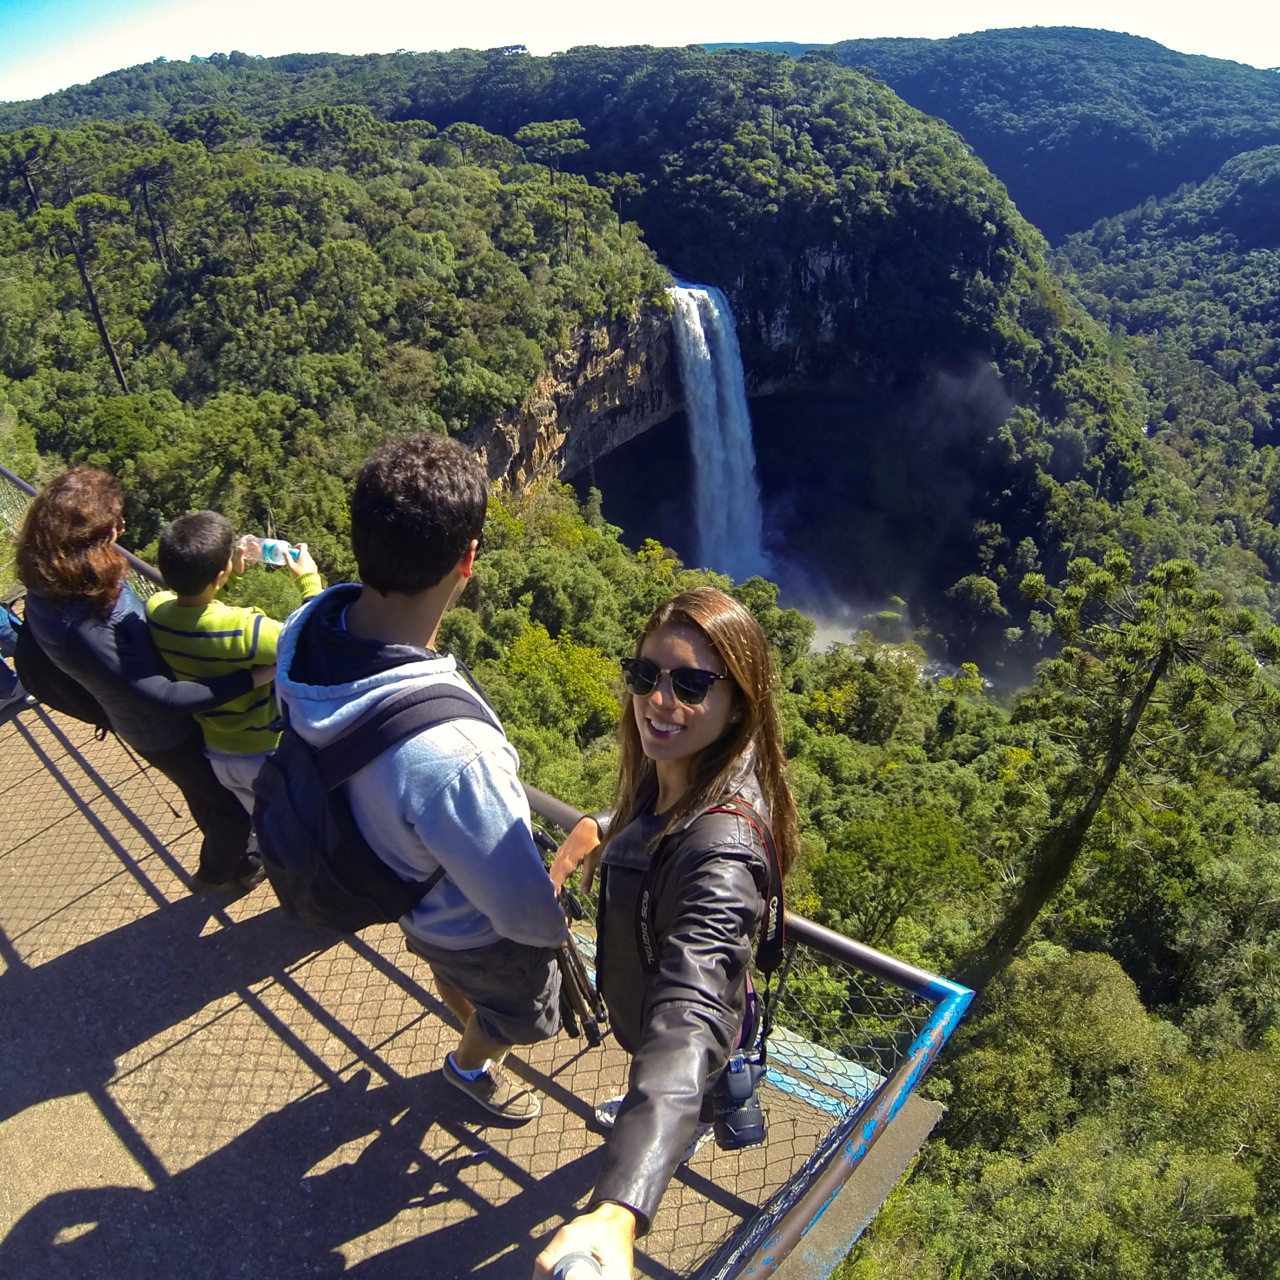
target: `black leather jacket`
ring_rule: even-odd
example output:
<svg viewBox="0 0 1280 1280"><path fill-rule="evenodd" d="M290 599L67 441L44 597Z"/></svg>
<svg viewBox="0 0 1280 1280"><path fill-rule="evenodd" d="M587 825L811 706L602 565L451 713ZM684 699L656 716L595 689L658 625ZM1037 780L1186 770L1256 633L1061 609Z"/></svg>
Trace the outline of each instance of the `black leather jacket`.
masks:
<svg viewBox="0 0 1280 1280"><path fill-rule="evenodd" d="M598 949L599 982L617 1038L633 1055L626 1098L606 1147L604 1172L596 1184L592 1204L614 1200L637 1213L637 1234L647 1231L660 1199L697 1124L703 1098L723 1070L743 1025L746 997L745 975L767 898L769 881L766 853L753 827L737 814L703 812L686 821L661 842L661 867L655 885L653 918L660 951L658 971L648 976L641 962L635 924L637 899L666 819L652 815L652 796L639 812L609 843L602 862ZM755 775L745 767L732 790L768 817Z"/></svg>

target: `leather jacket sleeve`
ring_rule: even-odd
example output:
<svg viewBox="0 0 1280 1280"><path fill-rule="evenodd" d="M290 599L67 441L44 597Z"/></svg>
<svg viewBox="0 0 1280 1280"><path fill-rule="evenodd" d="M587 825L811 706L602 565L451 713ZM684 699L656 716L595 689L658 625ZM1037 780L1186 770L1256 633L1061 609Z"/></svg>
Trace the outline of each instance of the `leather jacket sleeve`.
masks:
<svg viewBox="0 0 1280 1280"><path fill-rule="evenodd" d="M684 833L669 871L656 888L655 925L661 948L658 972L646 982L641 1039L631 1063L628 1093L605 1151L605 1168L595 1188L593 1204L614 1200L637 1213L637 1234L644 1233L696 1127L705 1094L722 1071L738 1037L744 1014L746 973L769 882L763 856L745 822L730 819L734 839L707 841L697 838L705 817Z"/></svg>

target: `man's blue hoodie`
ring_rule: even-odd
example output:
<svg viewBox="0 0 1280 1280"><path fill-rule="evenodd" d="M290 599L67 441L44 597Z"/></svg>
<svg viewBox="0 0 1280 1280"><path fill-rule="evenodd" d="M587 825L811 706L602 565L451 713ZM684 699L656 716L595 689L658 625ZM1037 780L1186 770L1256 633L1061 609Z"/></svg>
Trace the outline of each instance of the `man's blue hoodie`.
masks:
<svg viewBox="0 0 1280 1280"><path fill-rule="evenodd" d="M353 814L365 838L384 861L406 879L423 879L441 865L447 874L400 923L406 932L432 945L453 950L470 950L506 938L534 946L557 946L566 936L565 918L531 834L529 807L517 776L518 758L494 716L491 726L476 720L451 721L425 730L382 754L352 778L346 787ZM345 609L358 598L360 587L346 584L328 589L290 617L279 639L276 694L295 730L311 745L324 746L382 700L412 685L446 684L470 690L452 657L405 645L384 645L354 636L345 629Z"/></svg>

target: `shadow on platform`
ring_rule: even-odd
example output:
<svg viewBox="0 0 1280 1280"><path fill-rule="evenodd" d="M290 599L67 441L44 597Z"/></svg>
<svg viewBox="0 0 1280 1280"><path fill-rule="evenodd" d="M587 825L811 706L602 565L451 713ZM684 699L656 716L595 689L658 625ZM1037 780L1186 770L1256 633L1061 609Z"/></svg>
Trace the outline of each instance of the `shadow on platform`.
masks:
<svg viewBox="0 0 1280 1280"><path fill-rule="evenodd" d="M545 1178L528 1181L513 1167L502 1172L524 1186L493 1204L478 1196L464 1173L494 1159L496 1154L454 1112L465 1105L435 1072L398 1084L373 1087L364 1069L348 1081L326 1087L264 1118L228 1145L150 1190L116 1187L58 1192L27 1212L0 1245L0 1275L58 1280L112 1280L129 1275L188 1280L193 1276L302 1277L346 1274L376 1280L413 1275L438 1280L462 1277L527 1280L547 1224L589 1191L598 1172L598 1151L581 1157ZM381 1227L406 1209L434 1206L453 1219L427 1234L377 1253L350 1267L340 1247ZM449 1154L432 1158L422 1151L428 1128L435 1126L451 1138ZM353 1158L312 1173L343 1147L366 1143Z"/></svg>
<svg viewBox="0 0 1280 1280"><path fill-rule="evenodd" d="M223 902L193 897L170 903L123 927L86 942L35 968L28 967L4 934L0 931L0 957L8 968L0 977L0 1025L7 1029L0 1041L0 1121L50 1098L100 1088L114 1076L117 1058L225 996L245 993L251 985L283 974L289 965L340 943L339 935L290 920L279 908L202 934L218 913Z"/></svg>

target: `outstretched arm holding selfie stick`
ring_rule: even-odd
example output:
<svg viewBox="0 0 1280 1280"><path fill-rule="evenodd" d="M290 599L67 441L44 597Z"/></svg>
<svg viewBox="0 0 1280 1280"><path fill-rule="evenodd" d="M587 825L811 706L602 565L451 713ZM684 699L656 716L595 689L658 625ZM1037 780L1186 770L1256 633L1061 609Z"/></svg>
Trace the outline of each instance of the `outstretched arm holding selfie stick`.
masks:
<svg viewBox="0 0 1280 1280"><path fill-rule="evenodd" d="M749 1085L743 1097L720 1098L731 1058L742 1063L759 1030L747 972L768 901L781 901L781 875L798 848L794 801L788 792L771 652L761 626L743 605L723 592L704 587L676 597L653 612L622 670L629 697L619 728L620 776L605 840L593 820L579 822L557 853L550 875L558 888L580 867L585 887L600 870L597 976L615 1038L632 1056L626 1095L599 1103L596 1120L610 1130L601 1173L587 1209L562 1226L536 1261L535 1280L550 1280L570 1254L585 1254L599 1262L605 1280L631 1280L634 1242L648 1230L675 1168L695 1154L714 1117L717 1142L734 1149L764 1141L765 1129L754 1089L764 1069L739 1075ZM771 894L773 864L766 847L778 849L778 893Z"/></svg>

